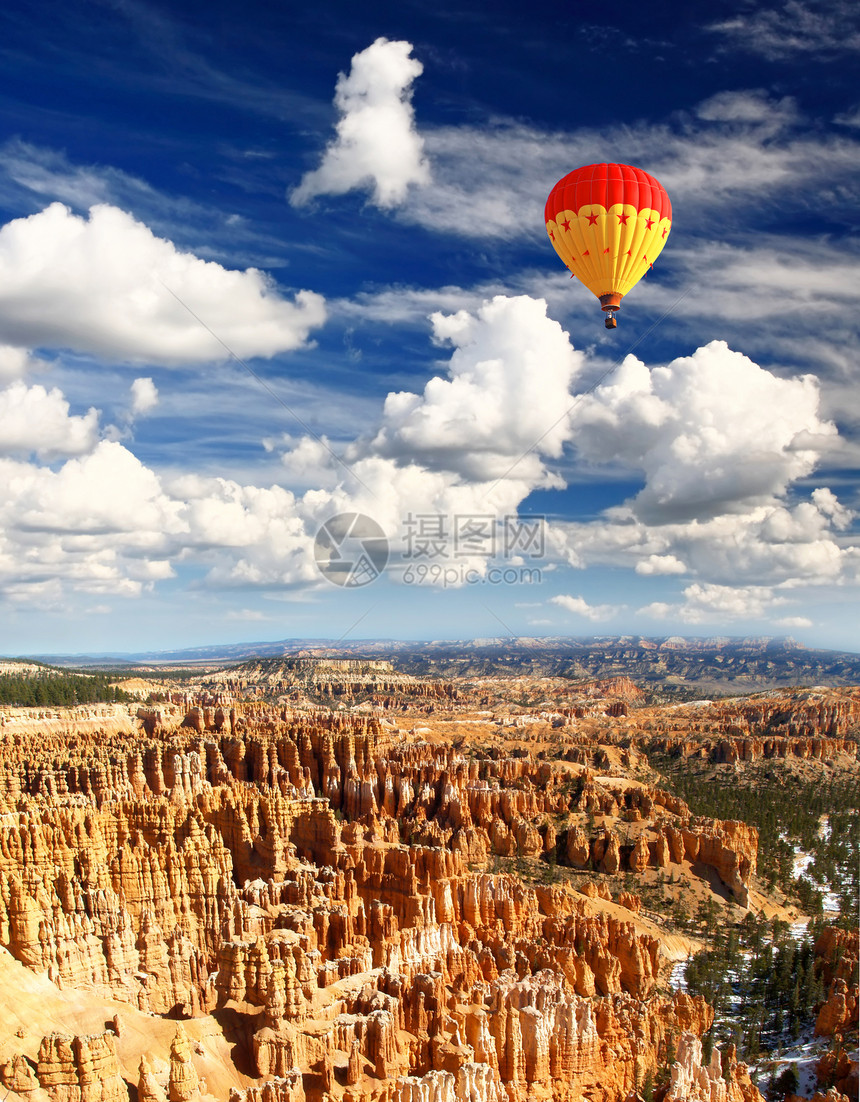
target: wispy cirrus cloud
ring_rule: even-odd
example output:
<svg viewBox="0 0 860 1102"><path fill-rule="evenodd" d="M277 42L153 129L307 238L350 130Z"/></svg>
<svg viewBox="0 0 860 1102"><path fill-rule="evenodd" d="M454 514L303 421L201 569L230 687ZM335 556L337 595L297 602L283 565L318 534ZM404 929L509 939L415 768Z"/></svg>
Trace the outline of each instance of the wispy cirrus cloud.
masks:
<svg viewBox="0 0 860 1102"><path fill-rule="evenodd" d="M313 97L281 80L263 77L260 66L237 64L220 64L212 47L211 20L183 19L181 10L139 0L93 0L91 17L83 20L73 8L58 6L50 10L52 37L45 28L49 50L26 52L26 62L54 76L59 72L70 75L80 84L92 83L102 95L133 88L138 95L143 83L148 93L215 104L282 122L300 117L323 120L326 112ZM15 48L6 43L7 57L17 61ZM95 35L104 48L93 50Z"/></svg>
<svg viewBox="0 0 860 1102"><path fill-rule="evenodd" d="M602 160L639 164L659 178L672 197L675 220L689 231L726 235L725 208L737 204L732 221L739 231L761 211L789 205L800 211L814 210L819 217L844 218L846 196L858 196L857 167L860 145L853 137L818 133L796 125L799 120L795 105L754 90L705 100L694 113L678 115L670 124L633 123L617 127L609 134L583 128L567 134L549 133L517 123L504 123L491 128L442 128L425 131L426 148L433 167L433 186L419 190L398 216L440 231L493 239L529 235L542 240L544 202L553 184L573 166L594 162L597 149Z"/></svg>
<svg viewBox="0 0 860 1102"><path fill-rule="evenodd" d="M200 256L226 263L270 267L284 264L288 243L273 241L269 233L232 211L159 188L142 177L105 163L75 161L63 151L11 137L0 145L0 206L17 213L27 214L40 211L57 200L80 214L86 214L93 206L106 205L116 207L142 221L159 235L170 238Z"/></svg>
<svg viewBox="0 0 860 1102"><path fill-rule="evenodd" d="M797 104L789 97L776 97L761 88L721 92L665 122L634 121L598 131L584 126L569 132L550 132L506 118L480 126L432 127L413 126L411 106L400 105L400 118L389 139L381 128L369 127L366 138L358 123L363 112L347 108L342 89L347 79L342 76L338 85L345 122L355 120L356 134L344 133L327 151L322 166L308 176L292 196L302 202L314 195L341 193L363 185L372 189L377 203L395 208L398 219L441 233L495 240L529 237L542 241L544 201L552 185L574 165L602 159L642 165L658 177L671 194L676 215L688 231L718 233L714 217L724 218L726 206L743 205L732 216L739 230L759 212L791 207L837 218L844 217L847 196L860 197L856 171L860 144L853 136L821 133L808 126ZM379 203L379 183L391 170L391 157L401 144L405 148L386 201ZM406 144L392 140L401 128L409 135ZM410 43L387 44L386 50L395 45L410 51Z"/></svg>
<svg viewBox="0 0 860 1102"><path fill-rule="evenodd" d="M758 55L770 61L782 61L795 58L827 60L835 55L860 51L860 13L853 0L838 0L826 3L821 0L789 0L782 4L752 7L747 11L707 24L705 29L722 37L727 46L736 50Z"/></svg>

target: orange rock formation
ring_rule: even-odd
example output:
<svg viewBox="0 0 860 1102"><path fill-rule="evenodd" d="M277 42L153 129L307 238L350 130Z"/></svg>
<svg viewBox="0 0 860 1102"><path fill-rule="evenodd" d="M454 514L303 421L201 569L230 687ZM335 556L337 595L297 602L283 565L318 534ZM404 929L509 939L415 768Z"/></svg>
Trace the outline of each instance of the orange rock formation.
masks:
<svg viewBox="0 0 860 1102"><path fill-rule="evenodd" d="M712 1012L703 1000L662 994L660 942L636 926L637 897L624 893L625 916L590 912L586 899L558 885L529 886L511 875L480 870L493 855L556 856L572 865L614 874L687 861L710 865L742 901L755 868L756 832L741 824L695 819L681 801L629 781L608 785L576 765L519 758L466 758L450 747L397 741L375 720L321 714L304 717L262 707L224 710L221 703L185 711L185 722L164 725L157 709L146 708L128 732L78 735L6 733L0 777L0 943L22 964L65 988L124 1003L145 1014L228 1023L245 1079L230 1102L302 1102L303 1098L358 1102L516 1102L583 1097L599 1102L622 1102L665 1057L671 1039L679 1048L671 1098L747 1102L759 1097L740 1071L727 1083L702 1062L698 1038L712 1023ZM132 1085L142 1102L185 1102L208 1097L192 1043L180 1025L168 1049L136 1059L132 1078L119 1077L114 1032L96 1036L47 1035L34 1068L20 1049L0 1063L0 1080L16 1097L61 1102L124 1102Z"/></svg>

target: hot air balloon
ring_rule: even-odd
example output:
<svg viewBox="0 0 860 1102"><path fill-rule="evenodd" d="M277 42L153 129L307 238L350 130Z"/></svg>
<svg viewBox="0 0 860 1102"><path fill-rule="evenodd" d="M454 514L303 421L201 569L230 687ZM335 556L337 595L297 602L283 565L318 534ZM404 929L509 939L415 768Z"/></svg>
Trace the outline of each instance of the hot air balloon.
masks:
<svg viewBox="0 0 860 1102"><path fill-rule="evenodd" d="M546 228L555 250L574 275L599 298L607 330L616 328L616 315L623 297L648 271L662 250L671 228L672 210L667 192L654 177L641 169L623 164L601 163L575 169L556 183L549 195L545 210Z"/></svg>

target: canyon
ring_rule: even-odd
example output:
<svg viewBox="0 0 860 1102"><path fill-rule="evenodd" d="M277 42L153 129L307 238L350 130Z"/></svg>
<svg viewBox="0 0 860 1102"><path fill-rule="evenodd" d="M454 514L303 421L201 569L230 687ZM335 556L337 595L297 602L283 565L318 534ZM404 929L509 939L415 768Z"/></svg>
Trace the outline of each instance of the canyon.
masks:
<svg viewBox="0 0 860 1102"><path fill-rule="evenodd" d="M272 669L259 661L141 694L139 702L64 709L3 708L0 719L0 1083L9 1102L177 1102L228 1098L233 1102L516 1102L577 1099L618 1102L644 1096L701 1102L759 1102L761 1096L733 1048L706 1042L715 1014L704 998L670 987L671 968L703 944L697 930L681 934L644 896L650 884L671 885L736 917L752 908L787 906L767 901L757 877L758 832L746 822L704 817L662 786L647 757L652 752L733 770L771 762L856 772L860 690L849 688L790 692L678 706L652 705L631 679L475 678L459 681L400 673L389 663L300 660ZM818 1020L822 1036L857 1030L856 938L835 929L819 954L831 967ZM851 1086L849 1056L833 1075Z"/></svg>

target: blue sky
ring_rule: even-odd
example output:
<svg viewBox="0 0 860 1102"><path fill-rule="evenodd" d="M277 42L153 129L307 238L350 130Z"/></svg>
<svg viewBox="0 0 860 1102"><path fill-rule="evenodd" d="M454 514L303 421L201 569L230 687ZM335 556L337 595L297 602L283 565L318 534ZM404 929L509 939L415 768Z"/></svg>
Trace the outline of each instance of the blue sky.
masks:
<svg viewBox="0 0 860 1102"><path fill-rule="evenodd" d="M254 639L621 634L790 634L811 645L856 649L858 610L858 194L860 187L859 13L854 3L615 4L608 19L581 4L363 4L114 3L7 5L0 20L0 448L0 654L161 649ZM566 272L547 241L542 209L551 186L572 168L604 160L635 164L656 175L673 199L673 232L652 273L626 297L616 332L605 332L595 298ZM336 586L320 526L339 514L367 516L389 542L388 568L368 585ZM341 553L352 564L366 548L358 528ZM532 544L507 546L505 533L536 531Z"/></svg>

